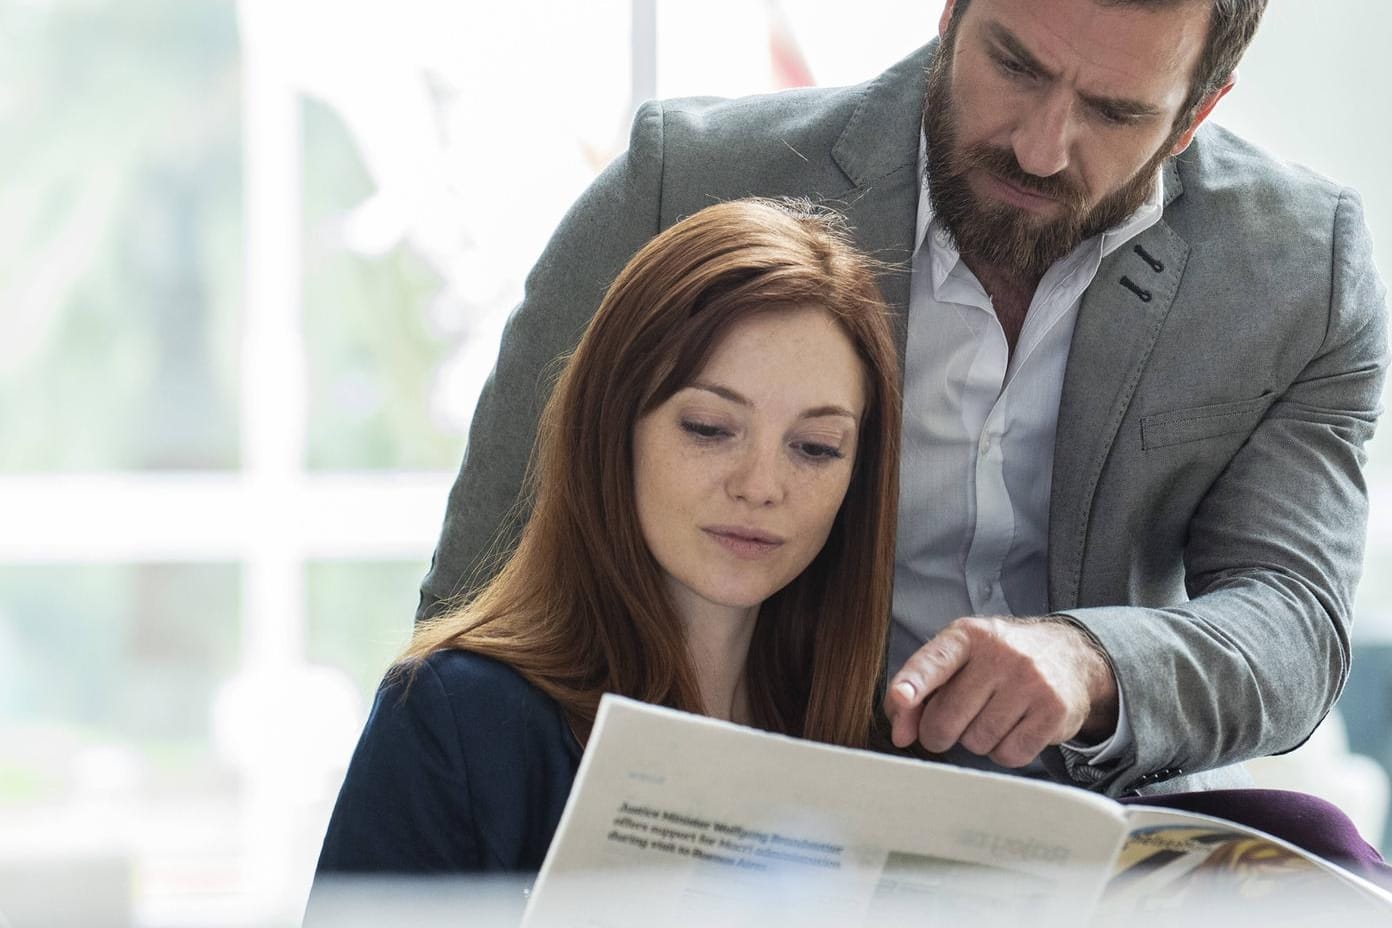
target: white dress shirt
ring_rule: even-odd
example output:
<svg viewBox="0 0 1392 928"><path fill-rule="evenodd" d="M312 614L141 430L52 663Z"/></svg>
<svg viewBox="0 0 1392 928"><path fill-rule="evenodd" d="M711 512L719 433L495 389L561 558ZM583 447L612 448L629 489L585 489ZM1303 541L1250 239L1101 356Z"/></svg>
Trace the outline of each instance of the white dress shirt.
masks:
<svg viewBox="0 0 1392 928"><path fill-rule="evenodd" d="M920 187L911 281L903 404L900 494L890 653L891 674L924 642L956 618L973 615L1041 616L1048 613L1047 582L1048 515L1058 408L1078 305L1104 257L1159 220L1164 206L1160 172L1148 201L1120 225L1084 241L1046 272L1034 294L1012 355L989 297L932 213L926 181ZM1081 750L1096 765L1117 757L1132 739L1123 710L1116 735L1102 744ZM920 145L920 177L925 155Z"/></svg>

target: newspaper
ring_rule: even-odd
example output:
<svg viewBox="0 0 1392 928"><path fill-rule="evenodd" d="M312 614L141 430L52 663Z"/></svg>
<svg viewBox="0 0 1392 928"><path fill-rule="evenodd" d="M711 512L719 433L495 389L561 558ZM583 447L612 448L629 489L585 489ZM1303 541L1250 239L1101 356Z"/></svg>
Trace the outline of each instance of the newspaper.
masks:
<svg viewBox="0 0 1392 928"><path fill-rule="evenodd" d="M1122 804L1075 788L804 741L606 695L557 833L527 905L523 928L675 926L861 925L897 924L969 926L1116 924L1154 912L1168 919L1198 902L1208 912L1225 898L1243 903L1289 885L1298 873L1316 874L1316 882L1301 887L1304 900L1312 887L1337 887L1380 924L1392 924L1392 902L1376 888L1275 839L1213 818ZM1219 870L1245 874L1245 884L1203 878Z"/></svg>

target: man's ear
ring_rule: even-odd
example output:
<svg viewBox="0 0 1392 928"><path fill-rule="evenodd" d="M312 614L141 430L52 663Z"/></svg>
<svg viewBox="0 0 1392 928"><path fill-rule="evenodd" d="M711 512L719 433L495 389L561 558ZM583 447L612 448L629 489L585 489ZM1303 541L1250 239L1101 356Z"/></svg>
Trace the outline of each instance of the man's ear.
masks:
<svg viewBox="0 0 1392 928"><path fill-rule="evenodd" d="M1170 154L1177 155L1183 152L1190 144L1199 127L1206 119L1220 100L1235 86L1238 72L1234 71L1223 85L1206 96L1198 105L1191 123L1175 142Z"/></svg>
<svg viewBox="0 0 1392 928"><path fill-rule="evenodd" d="M955 0L946 0L944 8L939 20L939 38L945 37L955 4Z"/></svg>

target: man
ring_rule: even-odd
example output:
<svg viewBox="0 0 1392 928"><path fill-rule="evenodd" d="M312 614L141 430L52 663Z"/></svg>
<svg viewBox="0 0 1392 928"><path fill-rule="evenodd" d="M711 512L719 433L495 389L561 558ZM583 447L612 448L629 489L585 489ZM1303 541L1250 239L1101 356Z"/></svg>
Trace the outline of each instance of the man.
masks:
<svg viewBox="0 0 1392 928"><path fill-rule="evenodd" d="M939 41L864 86L731 101L693 100L646 104L637 115L629 149L575 204L532 273L476 416L433 566L422 587L422 617L472 584L516 531L515 506L551 359L570 348L616 270L655 232L710 202L746 195L803 195L842 207L866 250L911 269L885 275L882 288L898 315L905 362L905 425L894 616L886 705L897 744L917 742L966 763L1015 768L1042 761L1054 776L1114 794L1243 784L1238 761L1299 745L1334 703L1348 669L1348 627L1367 509L1360 469L1386 369L1385 308L1356 194L1268 158L1223 130L1199 127L1227 91L1265 0L955 0L943 11Z"/></svg>

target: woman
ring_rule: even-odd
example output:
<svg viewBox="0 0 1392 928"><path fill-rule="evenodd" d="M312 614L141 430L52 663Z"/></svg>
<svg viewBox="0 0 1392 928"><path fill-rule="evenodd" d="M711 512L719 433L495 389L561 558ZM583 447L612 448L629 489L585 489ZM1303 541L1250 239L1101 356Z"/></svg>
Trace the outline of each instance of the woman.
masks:
<svg viewBox="0 0 1392 928"><path fill-rule="evenodd" d="M530 480L534 507L514 553L476 597L419 630L380 690L340 793L319 860L319 872L538 870L559 820L602 693L612 693L834 744L865 747L870 736L890 604L897 480L899 405L896 353L871 261L855 251L834 215L803 205L749 199L710 207L658 235L620 272L563 372L543 415Z"/></svg>

